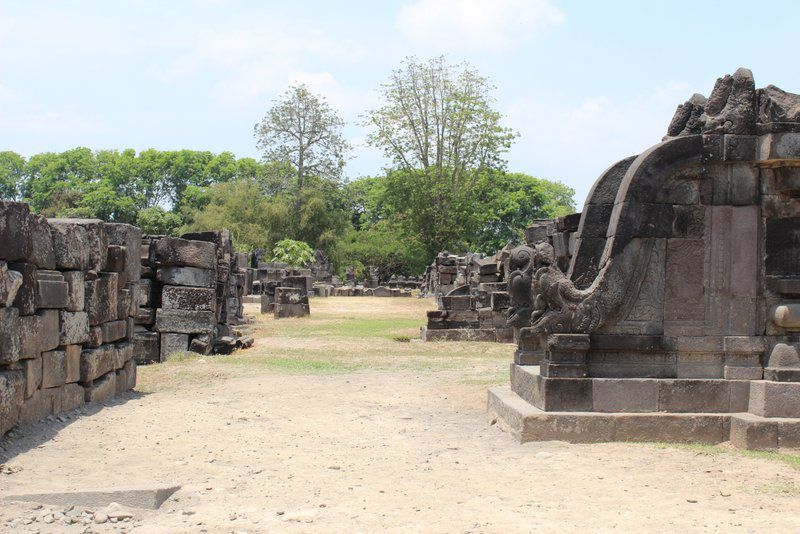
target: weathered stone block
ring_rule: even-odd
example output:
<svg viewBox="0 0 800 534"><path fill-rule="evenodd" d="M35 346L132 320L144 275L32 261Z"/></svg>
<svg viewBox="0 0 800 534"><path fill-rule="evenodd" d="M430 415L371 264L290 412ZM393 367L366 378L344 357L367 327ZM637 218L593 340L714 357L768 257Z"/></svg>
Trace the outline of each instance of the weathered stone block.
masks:
<svg viewBox="0 0 800 534"><path fill-rule="evenodd" d="M25 378L25 398L29 398L34 394L36 390L40 389L42 384L42 359L40 356L39 358L27 359L20 362Z"/></svg>
<svg viewBox="0 0 800 534"><path fill-rule="evenodd" d="M111 321L100 325L102 338L102 343L108 343L120 340L127 336L127 320L118 320L116 321Z"/></svg>
<svg viewBox="0 0 800 534"><path fill-rule="evenodd" d="M165 237L158 240L153 247L152 256L158 266L167 267L171 266L184 267L193 267L212 270L216 268L217 260L216 248L214 243L170 237Z"/></svg>
<svg viewBox="0 0 800 534"><path fill-rule="evenodd" d="M81 355L82 349L80 345L68 345L63 348L65 353L66 367L66 371L65 382L68 383L80 382L80 375Z"/></svg>
<svg viewBox="0 0 800 534"><path fill-rule="evenodd" d="M159 341L160 335L158 332L153 332L145 331L145 332L135 332L132 343L134 347L133 349L135 358L138 363L143 364L151 363L160 361L160 345Z"/></svg>
<svg viewBox="0 0 800 534"><path fill-rule="evenodd" d="M89 324L93 326L117 319L117 298L118 282L117 273L100 273L99 277L95 280L85 281L85 308L88 315Z"/></svg>
<svg viewBox="0 0 800 534"><path fill-rule="evenodd" d="M18 361L20 356L20 333L18 325L19 321L19 311L15 308L0 308L0 364L12 363Z"/></svg>
<svg viewBox="0 0 800 534"><path fill-rule="evenodd" d="M99 271L104 268L106 259L108 244L108 238L102 221L91 219L47 219L51 226L55 254L56 268L64 270L92 270Z"/></svg>
<svg viewBox="0 0 800 534"><path fill-rule="evenodd" d="M140 325L151 325L155 323L155 318L156 310L152 308L148 308L140 307L137 312L135 319L135 324Z"/></svg>
<svg viewBox="0 0 800 534"><path fill-rule="evenodd" d="M310 314L309 304L292 304L276 303L274 307L274 316L276 319L281 318L302 317L307 316Z"/></svg>
<svg viewBox="0 0 800 534"><path fill-rule="evenodd" d="M86 403L103 403L113 399L116 391L116 372L109 372L91 383L91 385L84 386L84 399Z"/></svg>
<svg viewBox="0 0 800 534"><path fill-rule="evenodd" d="M749 412L762 417L800 418L800 383L761 381L753 381L750 387Z"/></svg>
<svg viewBox="0 0 800 534"><path fill-rule="evenodd" d="M212 331L216 322L214 313L209 311L162 309L156 311L156 318L155 327L158 332L180 333L206 333Z"/></svg>
<svg viewBox="0 0 800 534"><path fill-rule="evenodd" d="M60 346L60 311L53 309L46 309L38 311L37 315L40 319L41 328L39 338L39 350L44 351L52 350Z"/></svg>
<svg viewBox="0 0 800 534"><path fill-rule="evenodd" d="M181 355L188 350L189 342L189 337L187 334L173 333L162 333L160 337L160 361L166 361L170 356L179 354Z"/></svg>
<svg viewBox="0 0 800 534"><path fill-rule="evenodd" d="M729 412L729 390L725 381L721 380L683 379L685 380L660 380L659 411L675 413L698 412L696 413L709 412L725 413Z"/></svg>
<svg viewBox="0 0 800 534"><path fill-rule="evenodd" d="M105 270L109 272L125 273L128 265L127 250L124 246L116 245L109 245L107 252L107 257Z"/></svg>
<svg viewBox="0 0 800 534"><path fill-rule="evenodd" d="M593 410L599 412L657 412L659 408L659 389L658 380L654 379L594 379L592 392L593 396Z"/></svg>
<svg viewBox="0 0 800 534"><path fill-rule="evenodd" d="M37 270L36 266L30 263L9 263L8 267L12 270L22 274L22 284L17 291L16 296L13 302L13 306L19 309L19 315L31 315L35 313L37 299L36 294L38 287L36 274Z"/></svg>
<svg viewBox="0 0 800 534"><path fill-rule="evenodd" d="M19 338L19 359L38 358L42 352L41 345L42 345L40 337L42 329L42 318L38 315L27 316L19 317L17 321L17 327ZM0 310L0 318L4 312Z"/></svg>
<svg viewBox="0 0 800 534"><path fill-rule="evenodd" d="M114 345L102 345L101 347L82 350L81 354L80 377L80 382L85 383L90 383L109 372L114 370L115 362Z"/></svg>
<svg viewBox="0 0 800 534"><path fill-rule="evenodd" d="M216 307L216 294L213 289L196 287L172 286L166 286L162 287L162 307L168 309L201 310L213 311Z"/></svg>
<svg viewBox="0 0 800 534"><path fill-rule="evenodd" d="M36 307L41 308L55 309L66 308L68 304L68 292L69 286L65 281L45 280L37 280Z"/></svg>
<svg viewBox="0 0 800 534"><path fill-rule="evenodd" d="M87 341L82 345L85 347L90 347L92 348L101 346L103 343L103 331L101 326L89 326L89 333Z"/></svg>
<svg viewBox="0 0 800 534"><path fill-rule="evenodd" d="M25 388L25 378L22 371L16 370L0 370L0 436L4 435L9 430L15 426L19 420L20 410L24 400Z"/></svg>
<svg viewBox="0 0 800 534"><path fill-rule="evenodd" d="M212 288L216 287L216 272L211 269L204 269L192 267L173 267L158 268L157 275L157 280L166 285L175 285L195 287L203 287Z"/></svg>
<svg viewBox="0 0 800 534"><path fill-rule="evenodd" d="M67 411L72 410L83 406L85 402L85 391L83 387L75 383L69 383L61 387L61 411Z"/></svg>
<svg viewBox="0 0 800 534"><path fill-rule="evenodd" d="M768 450L778 448L778 423L774 420L768 420L746 413L740 413L731 417L730 426L730 441L733 447L750 450Z"/></svg>
<svg viewBox="0 0 800 534"><path fill-rule="evenodd" d="M60 345L81 344L88 340L89 334L89 324L87 312L72 312L60 311Z"/></svg>
<svg viewBox="0 0 800 534"><path fill-rule="evenodd" d="M0 201L0 257L8 261L22 261L27 260L32 256L33 246L31 231L34 219L27 204L7 201Z"/></svg>
<svg viewBox="0 0 800 534"><path fill-rule="evenodd" d="M105 228L108 238L110 244L125 247L126 251L126 260L127 264L124 270L127 274L127 278L129 282L135 281L139 279L141 274L141 259L139 253L142 246L142 235L140 229L132 225L117 223L105 223Z"/></svg>
<svg viewBox="0 0 800 534"><path fill-rule="evenodd" d="M84 311L85 287L84 288L85 278L83 271L66 271L62 273L68 287L66 310L73 312Z"/></svg>
<svg viewBox="0 0 800 534"><path fill-rule="evenodd" d="M58 387L66 383L67 366L66 355L65 351L59 350L47 351L42 354L42 388L49 388Z"/></svg>

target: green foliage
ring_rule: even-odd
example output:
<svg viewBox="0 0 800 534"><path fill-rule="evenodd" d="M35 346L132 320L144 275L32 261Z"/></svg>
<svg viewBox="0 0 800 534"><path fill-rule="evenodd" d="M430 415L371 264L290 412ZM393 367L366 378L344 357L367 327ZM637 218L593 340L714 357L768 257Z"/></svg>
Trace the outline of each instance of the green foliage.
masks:
<svg viewBox="0 0 800 534"><path fill-rule="evenodd" d="M379 277L384 280L395 274L410 276L419 275L430 261L422 245L413 234L407 232L404 227L387 220L382 220L360 230L350 230L343 236L337 248L338 262L341 266L353 266L357 268L357 275L365 273L358 273L359 266L363 272L367 266L372 266L378 269Z"/></svg>
<svg viewBox="0 0 800 534"><path fill-rule="evenodd" d="M372 128L367 140L371 145L380 148L395 165L387 177L388 196L397 202L396 209L401 212L410 232L419 237L429 258L444 248L462 247L467 244L464 231L475 214L474 198L477 185L484 173L504 169L503 155L510 147L517 134L501 124L501 115L493 109L492 84L468 64L449 65L442 56L423 62L408 57L401 67L393 72L388 82L382 86L383 106L368 113L367 125Z"/></svg>
<svg viewBox="0 0 800 534"><path fill-rule="evenodd" d="M273 257L272 261L277 262L283 262L294 268L299 268L308 264L314 257L314 251L307 243L290 239L282 239L276 243L273 249Z"/></svg>
<svg viewBox="0 0 800 534"><path fill-rule="evenodd" d="M18 194L20 193L19 188L22 183L26 163L24 158L15 152L8 151L0 152L0 199L12 200L17 198Z"/></svg>
<svg viewBox="0 0 800 534"><path fill-rule="evenodd" d="M196 231L223 229L229 229L234 243L239 250L250 251L257 248L270 249L274 243L284 237L284 231L290 224L292 217L288 203L283 199L270 199L264 196L258 184L251 179L242 179L213 185L206 190L208 201L202 210L194 212L189 228Z"/></svg>
<svg viewBox="0 0 800 534"><path fill-rule="evenodd" d="M174 213L169 212L158 206L141 209L137 215L135 223L141 228L143 233L147 235L160 235L175 236L179 234L182 223L180 216Z"/></svg>

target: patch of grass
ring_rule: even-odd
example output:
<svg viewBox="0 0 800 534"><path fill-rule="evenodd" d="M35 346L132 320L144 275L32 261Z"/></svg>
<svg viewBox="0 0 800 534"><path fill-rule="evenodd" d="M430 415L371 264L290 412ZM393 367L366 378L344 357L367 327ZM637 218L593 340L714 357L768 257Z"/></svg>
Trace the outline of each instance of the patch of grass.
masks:
<svg viewBox="0 0 800 534"><path fill-rule="evenodd" d="M151 392L210 381L208 377L230 378L261 373L296 374L334 374L368 370L385 371L389 370L423 372L457 371L461 381L480 386L507 382L507 366L513 351L510 345L475 342L449 342L433 343L417 342L419 326L426 322L425 311L435 307L434 300L358 297L334 297L314 300L310 317L274 320L270 314L260 315L255 305L246 310L255 320L246 327L257 342L253 348L222 356L175 353L164 364L141 367L138 390Z"/></svg>
<svg viewBox="0 0 800 534"><path fill-rule="evenodd" d="M744 450L728 448L716 445L698 444L684 444L656 442L648 444L660 449L673 448L693 451L699 454L709 455L732 454L743 457L756 458L760 458L784 463L800 471L800 455L789 453L769 451L762 451Z"/></svg>
<svg viewBox="0 0 800 534"><path fill-rule="evenodd" d="M756 493L785 495L800 495L800 486L788 484L777 483L756 487Z"/></svg>

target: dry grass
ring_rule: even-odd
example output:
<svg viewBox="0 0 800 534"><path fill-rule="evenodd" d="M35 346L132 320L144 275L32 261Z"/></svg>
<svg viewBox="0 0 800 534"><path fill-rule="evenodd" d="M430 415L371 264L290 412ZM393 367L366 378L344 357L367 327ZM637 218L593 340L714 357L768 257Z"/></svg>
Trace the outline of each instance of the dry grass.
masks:
<svg viewBox="0 0 800 534"><path fill-rule="evenodd" d="M463 370L463 383L483 385L502 384L507 378L507 364L513 352L513 345L475 342L439 342L427 343L419 341L419 329L426 322L425 312L436 307L431 299L360 297L333 297L311 299L311 317L274 320L271 314L259 315L257 305L246 305L246 313L256 318L248 328L257 342L251 349L226 356L193 356L174 358L163 364L140 368L138 390L151 392L183 385L210 382L217 379L264 373L306 374L315 373L329 374L353 372L366 369L435 371L450 369Z"/></svg>

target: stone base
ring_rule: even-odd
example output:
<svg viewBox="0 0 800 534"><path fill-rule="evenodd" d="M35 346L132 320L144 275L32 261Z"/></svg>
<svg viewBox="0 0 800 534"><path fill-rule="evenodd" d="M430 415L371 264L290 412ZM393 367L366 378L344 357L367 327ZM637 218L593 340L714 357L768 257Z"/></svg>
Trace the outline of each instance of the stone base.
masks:
<svg viewBox="0 0 800 534"><path fill-rule="evenodd" d="M716 380L718 403L697 405L698 410L714 406L720 411L699 413L686 410L694 404L692 392L704 391L710 384L691 384L704 381L637 379L565 379L560 381L571 386L566 390L558 382L551 403L560 403L561 410L547 406L547 412L534 404L543 402L540 387L547 387L545 382L552 380L530 371L536 368L512 366L512 388L491 388L488 393L488 416L521 442L554 440L582 443L619 441L697 443L714 444L729 441L737 448L756 450L770 450L780 448L800 448L800 418L778 417L765 417L745 411L760 406L759 401L765 395L760 389L776 387L764 382L730 381ZM671 412L651 410L661 402L674 402L678 404L660 406L676 410ZM731 395L731 385L737 399L729 397L727 403L722 402L727 388L727 395ZM747 385L746 396L736 389ZM791 395L779 390L782 400Z"/></svg>
<svg viewBox="0 0 800 534"><path fill-rule="evenodd" d="M419 329L422 341L463 341L486 342L513 343L513 338L509 329L481 329L477 328L473 329L464 328L442 329L430 329L424 326Z"/></svg>
<svg viewBox="0 0 800 534"><path fill-rule="evenodd" d="M521 443L536 441L565 441L575 443L593 443L618 441L695 443L716 444L729 440L732 414L660 413L611 413L589 412L545 412L528 403L509 388L491 388L488 393L488 407L489 419L498 423L503 429L508 431Z"/></svg>
<svg viewBox="0 0 800 534"><path fill-rule="evenodd" d="M542 376L538 366L523 366L511 364L511 389L526 401L539 409L551 412L581 412L636 413L661 412L674 413L731 413L746 412L750 403L751 385L760 383L743 380L700 379L606 378L557 378Z"/></svg>

